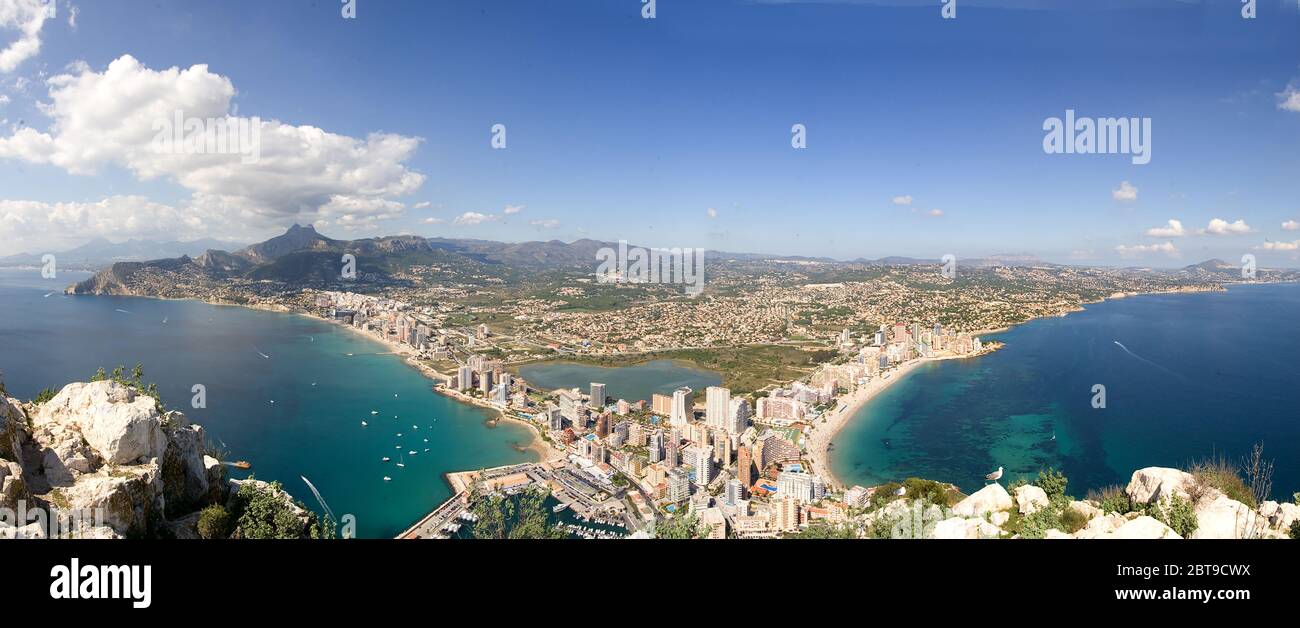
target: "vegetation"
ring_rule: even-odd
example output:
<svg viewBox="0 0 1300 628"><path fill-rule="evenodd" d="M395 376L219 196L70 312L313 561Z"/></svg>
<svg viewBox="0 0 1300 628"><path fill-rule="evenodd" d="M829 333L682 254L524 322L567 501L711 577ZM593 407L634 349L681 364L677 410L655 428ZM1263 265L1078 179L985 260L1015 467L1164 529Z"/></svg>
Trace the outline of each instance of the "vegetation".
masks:
<svg viewBox="0 0 1300 628"><path fill-rule="evenodd" d="M1298 520L1293 521L1290 527L1289 531L1289 535L1291 539L1296 540L1300 540L1300 519L1296 519Z"/></svg>
<svg viewBox="0 0 1300 628"><path fill-rule="evenodd" d="M233 500L231 515L236 522L233 537L247 539L293 539L302 538L305 532L308 538L332 538L336 535L334 523L327 517L323 522L312 512L291 502L278 481L266 485L252 481L251 477L240 488Z"/></svg>
<svg viewBox="0 0 1300 628"><path fill-rule="evenodd" d="M214 504L202 509L197 525L197 531L202 539L225 539L231 534L231 517L224 507L218 504Z"/></svg>
<svg viewBox="0 0 1300 628"><path fill-rule="evenodd" d="M1056 500L1065 497L1068 480L1063 474L1050 467L1039 473L1038 478L1033 484L1045 492L1049 500Z"/></svg>
<svg viewBox="0 0 1300 628"><path fill-rule="evenodd" d="M1114 513L1123 515L1134 510L1133 506L1126 492L1120 486L1111 485L1098 490L1091 490L1087 495L1087 499L1098 503L1103 513Z"/></svg>
<svg viewBox="0 0 1300 628"><path fill-rule="evenodd" d="M830 350L807 350L785 345L746 345L737 347L715 347L704 349L687 349L617 356L566 356L564 360L606 366L626 366L661 359L679 360L700 368L718 372L723 378L722 385L731 389L733 396L748 395L773 385L799 379L805 376L820 364L833 358L837 352Z"/></svg>
<svg viewBox="0 0 1300 628"><path fill-rule="evenodd" d="M893 537L893 530L902 520L898 517L892 517L878 516L868 530L868 538L877 539L889 539Z"/></svg>
<svg viewBox="0 0 1300 628"><path fill-rule="evenodd" d="M878 487L872 499L870 510L875 510L897 499L913 500L918 499L928 503L951 508L965 496L954 487L949 484L918 478L908 478L902 482L890 482ZM905 488L903 497L897 496L898 488Z"/></svg>
<svg viewBox="0 0 1300 628"><path fill-rule="evenodd" d="M39 392L36 397L32 401L36 404L43 404L53 399L58 392L52 388L47 387Z"/></svg>
<svg viewBox="0 0 1300 628"><path fill-rule="evenodd" d="M471 511L477 518L470 530L472 537L478 539L561 539L566 537L566 532L550 523L550 512L544 505L550 491L534 488L530 488L518 495L511 496L496 494L480 496L476 486L471 493Z"/></svg>
<svg viewBox="0 0 1300 628"><path fill-rule="evenodd" d="M694 514L683 517L674 517L655 523L653 537L661 539L700 539L705 537L709 532Z"/></svg>
<svg viewBox="0 0 1300 628"><path fill-rule="evenodd" d="M103 367L99 368L90 381L113 381L133 389L139 393L154 398L157 410L161 413L166 411L165 407L158 391L156 383L150 383L146 384L143 380L144 374L142 365L137 363L128 376L125 372L125 366L119 365L110 373L106 373Z"/></svg>
<svg viewBox="0 0 1300 628"><path fill-rule="evenodd" d="M802 530L796 533L786 535L782 538L809 539L857 539L856 529L846 524L831 524L824 521L817 521L811 523Z"/></svg>
<svg viewBox="0 0 1300 628"><path fill-rule="evenodd" d="M1176 494L1162 500L1151 508L1150 515L1164 523L1184 538L1188 538L1198 527L1198 521L1191 501Z"/></svg>
<svg viewBox="0 0 1300 628"><path fill-rule="evenodd" d="M1194 479L1191 486L1187 487L1193 503L1200 502L1207 494L1209 489L1216 489L1228 497L1254 508L1258 505L1253 491L1243 479L1236 466L1224 457L1220 455L1195 462L1189 470Z"/></svg>

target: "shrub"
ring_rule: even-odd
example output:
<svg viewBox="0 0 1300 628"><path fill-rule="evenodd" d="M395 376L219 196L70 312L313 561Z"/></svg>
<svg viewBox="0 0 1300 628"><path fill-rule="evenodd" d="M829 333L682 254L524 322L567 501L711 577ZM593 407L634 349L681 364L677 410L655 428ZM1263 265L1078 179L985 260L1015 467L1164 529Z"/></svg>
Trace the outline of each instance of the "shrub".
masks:
<svg viewBox="0 0 1300 628"><path fill-rule="evenodd" d="M1194 478L1193 485L1188 489L1193 502L1199 502L1211 488L1218 490L1228 497L1254 508L1258 505L1250 487L1245 483L1236 466L1223 457L1219 456L1205 459L1192 465L1189 471Z"/></svg>
<svg viewBox="0 0 1300 628"><path fill-rule="evenodd" d="M223 506L214 504L205 508L201 511L197 526L197 531L202 539L218 539L227 538L230 533L230 515Z"/></svg>
<svg viewBox="0 0 1300 628"><path fill-rule="evenodd" d="M32 401L36 404L43 404L53 399L58 391L47 387L39 392L36 397Z"/></svg>
<svg viewBox="0 0 1300 628"><path fill-rule="evenodd" d="M1198 522L1191 502L1176 494L1162 500L1152 508L1152 516L1164 523L1184 538L1188 538L1198 527Z"/></svg>
<svg viewBox="0 0 1300 628"><path fill-rule="evenodd" d="M1111 485L1098 490L1090 490L1087 496L1088 500L1097 502L1103 513L1125 514L1134 510L1133 506L1127 494L1120 486Z"/></svg>
<svg viewBox="0 0 1300 628"><path fill-rule="evenodd" d="M1300 519L1296 519L1298 520L1293 521L1290 527L1289 531L1289 535L1291 539L1296 540L1300 540Z"/></svg>
<svg viewBox="0 0 1300 628"><path fill-rule="evenodd" d="M1059 530L1062 526L1060 519L1060 511L1051 506L1039 509L1021 519L1019 527L1019 533L1022 538L1033 539L1039 539L1043 538L1047 530L1055 528Z"/></svg>
<svg viewBox="0 0 1300 628"><path fill-rule="evenodd" d="M1081 512L1066 505L1061 512L1060 518L1061 530L1068 533L1074 533L1086 527L1089 518Z"/></svg>
<svg viewBox="0 0 1300 628"><path fill-rule="evenodd" d="M1034 484L1045 492L1047 496L1050 500L1055 500L1065 496L1068 480L1063 474L1050 467L1040 472L1037 479Z"/></svg>
<svg viewBox="0 0 1300 628"><path fill-rule="evenodd" d="M293 539L301 537L304 529L304 522L285 498L279 482L273 482L267 487L250 481L243 484L236 495L233 509L237 523L237 533L240 538L253 539Z"/></svg>

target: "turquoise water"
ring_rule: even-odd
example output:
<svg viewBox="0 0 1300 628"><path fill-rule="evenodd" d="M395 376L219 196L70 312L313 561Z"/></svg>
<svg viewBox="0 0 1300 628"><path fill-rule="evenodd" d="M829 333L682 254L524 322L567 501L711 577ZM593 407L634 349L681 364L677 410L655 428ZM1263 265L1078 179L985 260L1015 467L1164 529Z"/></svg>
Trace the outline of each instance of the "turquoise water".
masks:
<svg viewBox="0 0 1300 628"><path fill-rule="evenodd" d="M984 474L1004 465L1008 481L1052 465L1069 476L1071 493L1081 496L1090 488L1127 483L1133 470L1147 466L1177 466L1218 453L1237 460L1259 440L1276 463L1273 497L1287 499L1300 488L1300 390L1300 284L1234 286L1224 292L1141 296L1099 303L1066 317L1036 320L995 336L1007 346L989 356L925 364L866 405L833 440L830 459L833 472L846 483L868 485L911 476L950 481L968 491L981 487ZM1094 384L1106 386L1106 408L1092 408Z"/></svg>
<svg viewBox="0 0 1300 628"><path fill-rule="evenodd" d="M41 280L37 271L0 270L0 368L10 395L30 399L42 388L88 379L99 366L144 364L146 379L157 382L164 401L206 428L210 441L229 450L228 459L251 461L256 478L281 481L295 497L320 510L300 475L309 478L337 516L353 513L361 537L390 537L402 531L451 495L443 473L535 460L535 455L515 449L531 441L530 427L504 422L489 428L487 411L455 402L431 391L431 383L380 344L329 323L301 316L209 305L197 302L108 297L63 297L58 291L83 277L61 272L58 282ZM192 385L206 385L207 408L191 409Z"/></svg>
<svg viewBox="0 0 1300 628"><path fill-rule="evenodd" d="M605 383L608 396L633 402L640 400L650 401L653 393L668 394L683 386L687 386L696 391L703 391L705 387L721 385L721 376L714 372L689 367L670 360L654 360L630 366L608 367L559 362L553 362L523 366L519 373L533 386L548 390L577 387L587 393L592 382Z"/></svg>

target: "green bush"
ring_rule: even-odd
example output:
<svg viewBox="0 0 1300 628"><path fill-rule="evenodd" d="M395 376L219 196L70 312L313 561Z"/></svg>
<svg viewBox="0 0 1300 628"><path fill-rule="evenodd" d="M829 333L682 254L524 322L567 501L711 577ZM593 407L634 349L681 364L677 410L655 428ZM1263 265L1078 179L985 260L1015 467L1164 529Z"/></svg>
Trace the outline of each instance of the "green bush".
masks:
<svg viewBox="0 0 1300 628"><path fill-rule="evenodd" d="M54 398L58 391L47 387L39 392L36 397L32 401L36 404L42 404L46 403Z"/></svg>
<svg viewBox="0 0 1300 628"><path fill-rule="evenodd" d="M1098 503L1101 510L1105 513L1125 514L1134 510L1133 506L1126 492L1120 486L1112 485L1098 490L1089 491L1087 499Z"/></svg>
<svg viewBox="0 0 1300 628"><path fill-rule="evenodd" d="M236 495L232 508L237 525L235 532L239 538L250 539L294 539L302 537L304 529L304 522L285 498L279 482L272 482L268 487L250 481L243 484ZM314 519L314 515L308 514L309 518Z"/></svg>
<svg viewBox="0 0 1300 628"><path fill-rule="evenodd" d="M1198 527L1198 521L1191 501L1190 501L1175 494L1165 499L1161 499L1152 509L1151 515L1164 523L1184 538L1188 538Z"/></svg>
<svg viewBox="0 0 1300 628"><path fill-rule="evenodd" d="M1055 500L1065 496L1068 483L1067 478L1061 473L1050 467L1040 472L1037 479L1034 484L1045 492L1047 496L1050 500Z"/></svg>
<svg viewBox="0 0 1300 628"><path fill-rule="evenodd" d="M1039 539L1043 538L1047 530L1054 528L1060 530L1062 526L1060 519L1060 511L1051 505L1039 509L1021 519L1019 527L1019 533L1022 538L1033 539Z"/></svg>
<svg viewBox="0 0 1300 628"><path fill-rule="evenodd" d="M1289 535L1291 539L1296 540L1300 540L1300 519L1299 519L1292 522L1289 531Z"/></svg>
<svg viewBox="0 0 1300 628"><path fill-rule="evenodd" d="M1189 489L1193 502L1198 502L1208 487L1216 489L1228 497L1254 508L1258 506L1254 493L1246 483L1235 465L1220 455L1195 463L1189 471L1193 476L1195 481Z"/></svg>
<svg viewBox="0 0 1300 628"><path fill-rule="evenodd" d="M227 538L231 532L230 527L231 520L229 514L223 506L214 504L205 508L201 511L197 527L197 531L202 539L218 539Z"/></svg>
<svg viewBox="0 0 1300 628"><path fill-rule="evenodd" d="M1089 518L1081 512L1067 505L1063 508L1059 519L1062 531L1072 534L1086 527Z"/></svg>

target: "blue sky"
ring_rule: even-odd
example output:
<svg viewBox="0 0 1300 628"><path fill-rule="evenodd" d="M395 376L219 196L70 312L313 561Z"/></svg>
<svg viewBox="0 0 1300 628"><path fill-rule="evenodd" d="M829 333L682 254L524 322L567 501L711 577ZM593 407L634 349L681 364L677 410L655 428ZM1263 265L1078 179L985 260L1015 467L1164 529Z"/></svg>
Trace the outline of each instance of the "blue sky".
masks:
<svg viewBox="0 0 1300 628"><path fill-rule="evenodd" d="M1296 265L1300 232L1282 226L1300 219L1300 11L1295 0L1260 0L1254 20L1242 20L1238 2L1044 2L958 0L957 19L943 20L938 2L758 2L658 0L655 20L642 19L639 0L424 2L356 0L357 19L346 21L333 1L63 2L40 30L40 50L0 77L0 254L61 246L93 236L260 239L296 222L314 222L335 238L401 233L504 240L600 238L656 245L837 257L1033 254L1059 262L1172 266L1253 253L1266 265ZM232 113L277 121L308 137L308 126L361 145L378 132L404 148L345 145L301 161L282 155L263 165L210 172L186 160L152 161L119 137L134 101L187 102L186 80L158 74L199 64L233 86ZM1151 163L1134 166L1127 155L1044 154L1042 122L1068 109L1089 117L1150 117ZM791 125L807 127L807 149L791 148ZM507 148L490 147L490 128L506 125ZM0 29L0 48L21 37L18 28ZM126 54L136 63L109 74L109 65ZM93 88L55 92L75 81Z"/></svg>

